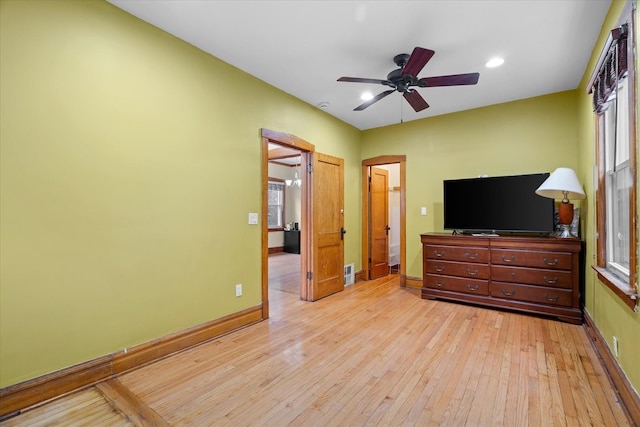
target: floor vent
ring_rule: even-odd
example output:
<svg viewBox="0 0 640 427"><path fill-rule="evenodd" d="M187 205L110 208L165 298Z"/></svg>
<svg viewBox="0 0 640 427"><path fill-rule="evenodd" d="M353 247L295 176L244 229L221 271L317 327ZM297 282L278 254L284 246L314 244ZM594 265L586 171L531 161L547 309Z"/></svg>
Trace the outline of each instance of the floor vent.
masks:
<svg viewBox="0 0 640 427"><path fill-rule="evenodd" d="M345 265L344 268L344 285L349 285L354 284L355 280L354 268L354 264L352 262L351 264Z"/></svg>

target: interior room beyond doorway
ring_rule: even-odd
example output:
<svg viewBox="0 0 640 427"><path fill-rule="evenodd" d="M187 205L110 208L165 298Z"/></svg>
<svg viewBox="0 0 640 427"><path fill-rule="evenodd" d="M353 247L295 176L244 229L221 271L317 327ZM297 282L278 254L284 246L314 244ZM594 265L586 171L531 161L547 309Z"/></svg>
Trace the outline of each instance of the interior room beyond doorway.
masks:
<svg viewBox="0 0 640 427"><path fill-rule="evenodd" d="M302 186L301 153L297 150L270 143L269 148L268 177L269 181L268 192L268 247L269 251L268 262L268 281L270 290L287 292L300 295L301 248L300 241L301 230L304 225L302 219Z"/></svg>
<svg viewBox="0 0 640 427"><path fill-rule="evenodd" d="M407 286L406 267L406 155L386 155L363 160L362 167L362 277L367 280L391 273L399 273L401 286Z"/></svg>
<svg viewBox="0 0 640 427"><path fill-rule="evenodd" d="M388 207L387 223L388 231L387 260L389 273L399 273L400 269L400 166L398 162L393 164L379 165L375 168L383 169L388 172L387 190L388 198L387 197Z"/></svg>

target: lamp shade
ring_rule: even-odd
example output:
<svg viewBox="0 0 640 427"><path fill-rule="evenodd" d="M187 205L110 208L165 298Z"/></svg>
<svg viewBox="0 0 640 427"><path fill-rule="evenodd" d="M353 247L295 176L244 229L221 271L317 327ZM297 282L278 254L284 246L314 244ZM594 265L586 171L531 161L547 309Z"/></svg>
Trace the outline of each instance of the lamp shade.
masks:
<svg viewBox="0 0 640 427"><path fill-rule="evenodd" d="M562 167L555 170L538 188L535 193L543 197L557 199L564 199L564 198L576 200L577 199L584 199L586 196L578 179L575 173L572 169Z"/></svg>

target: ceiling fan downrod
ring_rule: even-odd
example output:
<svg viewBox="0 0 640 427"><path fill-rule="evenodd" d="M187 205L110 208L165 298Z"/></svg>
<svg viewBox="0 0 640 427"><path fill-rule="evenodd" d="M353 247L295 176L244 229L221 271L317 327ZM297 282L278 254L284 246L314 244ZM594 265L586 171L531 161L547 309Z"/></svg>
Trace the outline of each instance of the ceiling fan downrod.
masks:
<svg viewBox="0 0 640 427"><path fill-rule="evenodd" d="M393 60L396 65L402 69L406 64L407 63L409 58L410 58L410 54L402 53L404 54L399 54L394 57Z"/></svg>

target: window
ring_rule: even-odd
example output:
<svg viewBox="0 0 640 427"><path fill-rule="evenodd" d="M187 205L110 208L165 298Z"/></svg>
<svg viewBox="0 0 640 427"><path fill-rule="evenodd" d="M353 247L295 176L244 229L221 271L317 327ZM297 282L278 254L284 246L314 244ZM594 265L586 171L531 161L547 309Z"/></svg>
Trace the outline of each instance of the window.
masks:
<svg viewBox="0 0 640 427"><path fill-rule="evenodd" d="M268 185L268 193L267 197L268 211L268 230L282 230L284 227L284 214L285 192L285 185L283 181L273 178L269 178Z"/></svg>
<svg viewBox="0 0 640 427"><path fill-rule="evenodd" d="M625 282L629 277L630 230L629 217L630 213L629 204L631 184L629 154L628 118L628 78L624 77L618 84L617 92L609 107L603 114L605 136L604 141L604 161L606 218L611 219L605 222L606 228L606 268Z"/></svg>
<svg viewBox="0 0 640 427"><path fill-rule="evenodd" d="M632 43L633 38L630 1L623 13L620 26L611 31L589 84L589 90L593 95L593 103L597 126L597 149L598 183L596 191L597 263L594 267L600 280L608 286L632 308L635 308L635 297L637 284L636 273L637 264L636 253L636 192L635 111L636 100L634 84L635 61Z"/></svg>

